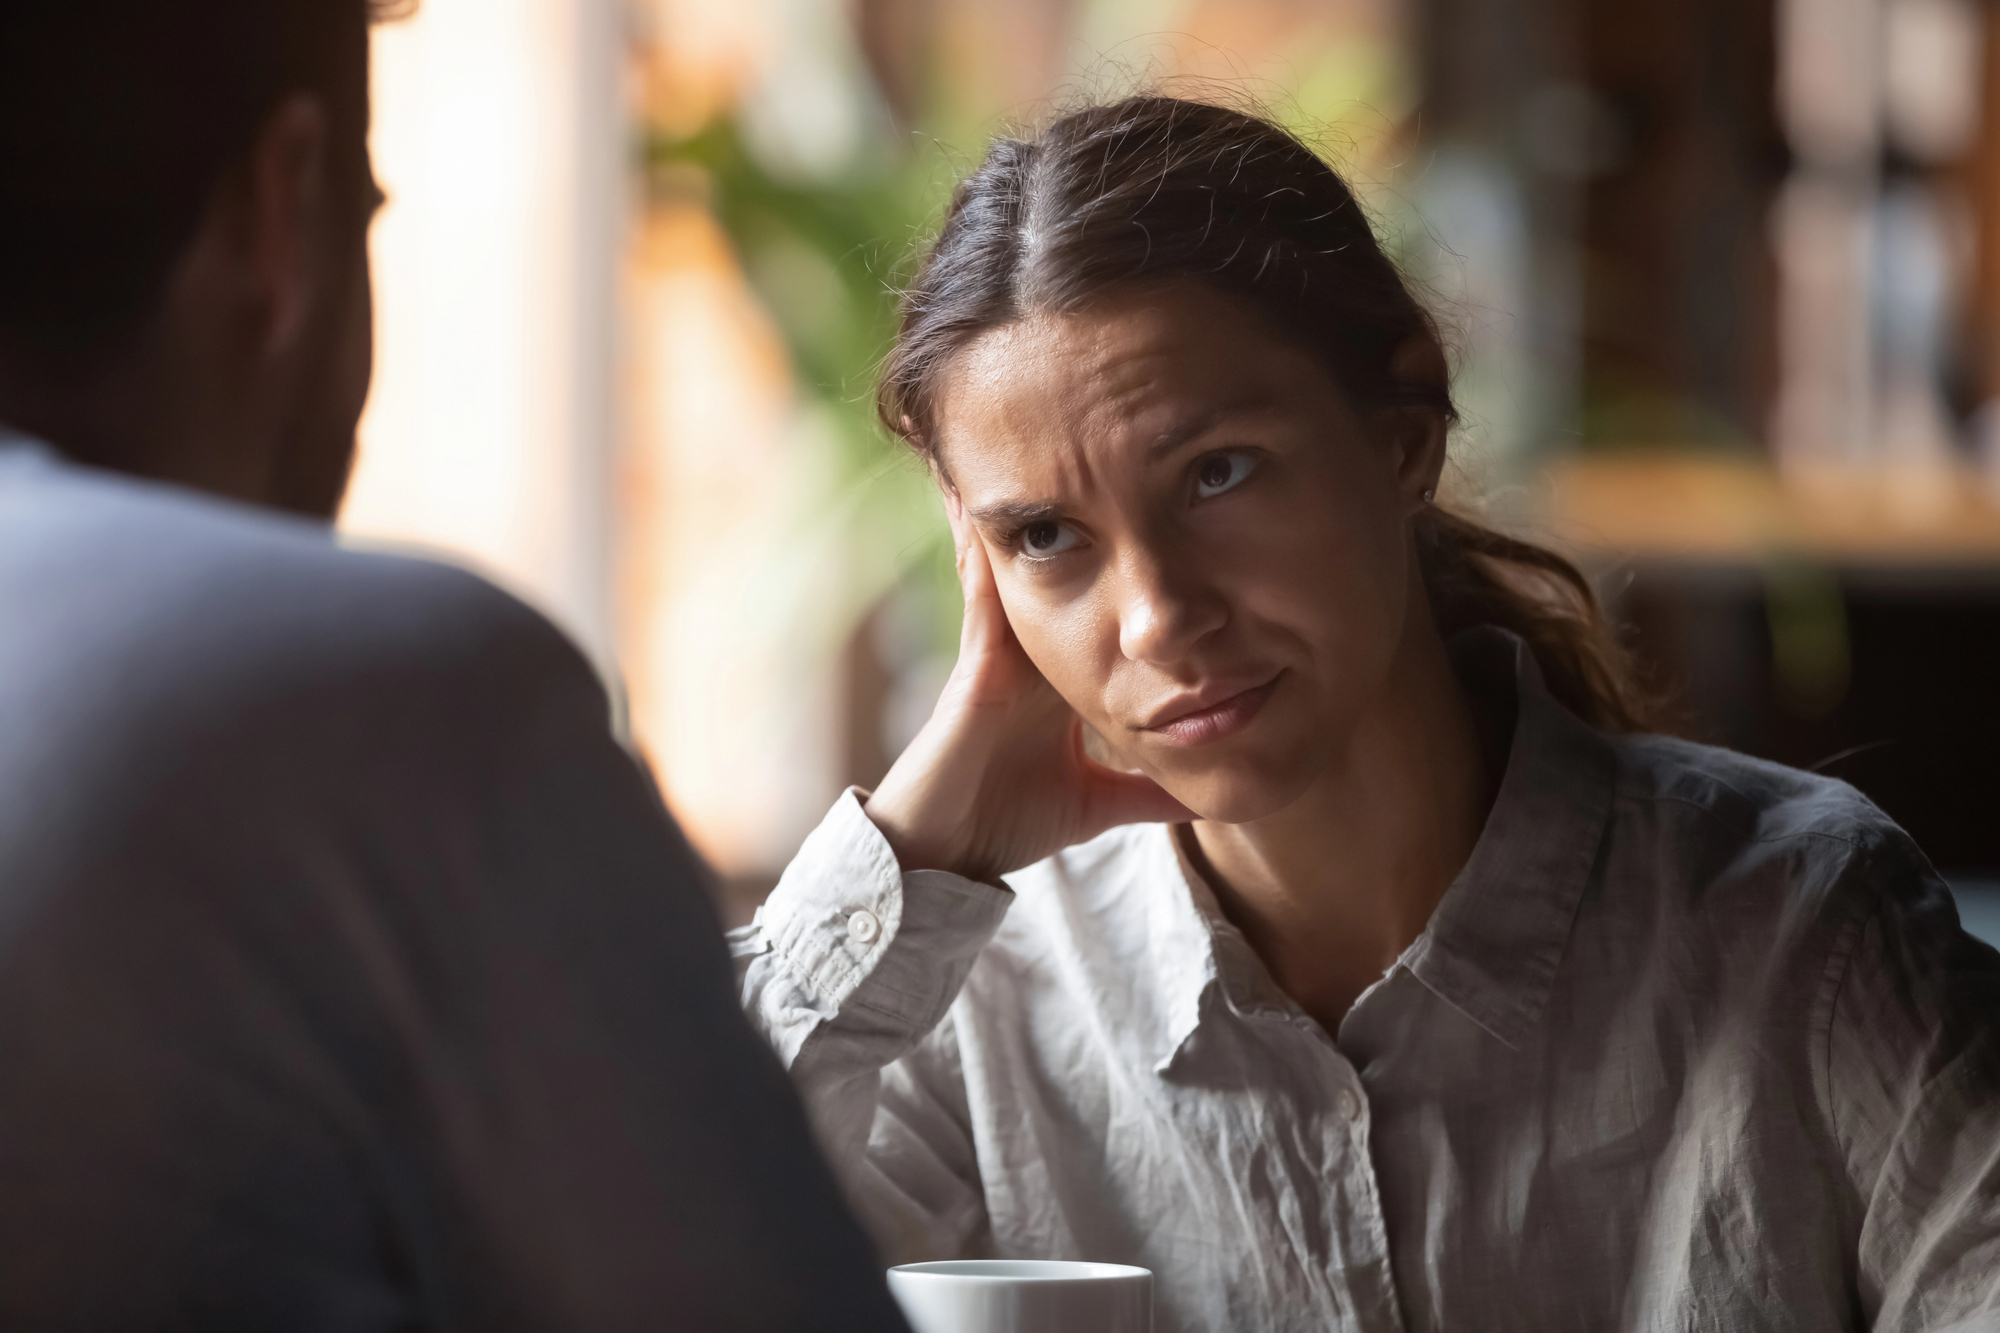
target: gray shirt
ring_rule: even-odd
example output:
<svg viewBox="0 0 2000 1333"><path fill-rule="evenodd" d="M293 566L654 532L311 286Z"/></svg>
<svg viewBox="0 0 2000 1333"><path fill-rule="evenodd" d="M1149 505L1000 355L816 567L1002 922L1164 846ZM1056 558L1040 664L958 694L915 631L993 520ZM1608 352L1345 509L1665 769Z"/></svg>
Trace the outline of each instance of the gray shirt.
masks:
<svg viewBox="0 0 2000 1333"><path fill-rule="evenodd" d="M903 873L851 794L810 838L755 924L736 934L748 1007L804 1091L837 1167L883 1244L898 1254L1061 1257L1142 1264L1156 1273L1161 1333L1233 1330L2000 1330L2000 956L1960 932L1948 892L1904 833L1845 784L1671 739L1599 735L1552 700L1520 640L1489 630L1454 643L1461 676L1516 717L1504 782L1476 850L1420 937L1329 1035L1280 991L1161 825L1121 828L1007 878L1011 891L936 872Z"/></svg>
<svg viewBox="0 0 2000 1333"><path fill-rule="evenodd" d="M474 577L436 564L341 551L323 527L82 468L19 444L0 446L0 1329L29 1330L848 1330L900 1328L867 1242L814 1153L796 1096L736 1005L726 953L695 864L640 769L612 738L603 691L581 658L543 619Z"/></svg>

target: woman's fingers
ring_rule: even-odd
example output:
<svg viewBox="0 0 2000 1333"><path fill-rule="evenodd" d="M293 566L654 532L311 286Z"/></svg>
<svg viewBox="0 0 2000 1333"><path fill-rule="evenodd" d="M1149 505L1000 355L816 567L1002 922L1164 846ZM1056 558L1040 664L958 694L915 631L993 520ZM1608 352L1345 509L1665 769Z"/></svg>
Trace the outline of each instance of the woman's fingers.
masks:
<svg viewBox="0 0 2000 1333"><path fill-rule="evenodd" d="M962 502L955 493L947 489L943 493L944 503L948 525L953 539L956 563L962 577L964 560L968 534L964 518Z"/></svg>
<svg viewBox="0 0 2000 1333"><path fill-rule="evenodd" d="M976 533L969 532L961 556L961 583L965 604L960 653L965 656L983 657L1011 648L1011 632L985 545Z"/></svg>

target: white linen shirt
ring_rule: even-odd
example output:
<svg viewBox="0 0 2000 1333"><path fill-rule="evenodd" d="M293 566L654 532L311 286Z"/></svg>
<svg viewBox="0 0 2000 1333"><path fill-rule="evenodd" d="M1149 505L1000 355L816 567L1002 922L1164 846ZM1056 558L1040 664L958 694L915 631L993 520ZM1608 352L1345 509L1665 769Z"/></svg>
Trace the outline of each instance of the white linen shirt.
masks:
<svg viewBox="0 0 2000 1333"><path fill-rule="evenodd" d="M2000 956L1960 933L1948 893L1904 834L1847 785L1679 741L1597 734L1552 700L1519 639L1485 630L1454 643L1460 672L1516 698L1514 735L1502 788L1474 853L1421 936L1329 1035L1279 990L1162 825L1123 827L1006 878L1011 891L936 871L905 872L850 792L810 838L753 924L734 934L747 1008L793 1073L837 1170L890 1260L971 1255L1112 1260L1154 1270L1160 1330L2000 1329Z"/></svg>

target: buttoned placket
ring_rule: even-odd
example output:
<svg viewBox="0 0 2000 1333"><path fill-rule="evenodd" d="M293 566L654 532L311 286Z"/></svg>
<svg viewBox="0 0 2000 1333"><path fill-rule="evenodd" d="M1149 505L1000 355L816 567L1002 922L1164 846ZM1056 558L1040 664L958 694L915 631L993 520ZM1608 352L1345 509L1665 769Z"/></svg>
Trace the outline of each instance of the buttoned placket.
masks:
<svg viewBox="0 0 2000 1333"><path fill-rule="evenodd" d="M1368 1251L1365 1266L1351 1266L1345 1273L1332 1275L1335 1287L1355 1302L1351 1314L1357 1327L1369 1333L1405 1333L1390 1260L1388 1230L1369 1144L1370 1108L1359 1071L1321 1024L1286 998L1285 1021L1306 1037L1319 1067L1326 1071L1327 1099L1323 1140L1328 1161L1338 1166L1344 1187L1340 1192L1365 1223ZM1365 1000L1381 987L1380 981L1363 993ZM1366 1274L1368 1287L1355 1280Z"/></svg>
<svg viewBox="0 0 2000 1333"><path fill-rule="evenodd" d="M1281 1024L1303 1037L1313 1067L1323 1071L1327 1095L1320 1107L1301 1107L1301 1113L1318 1120L1324 1164L1341 1178L1337 1195L1364 1224L1365 1262L1326 1275L1330 1292L1349 1307L1343 1312L1362 1333L1406 1333L1391 1264L1387 1224L1369 1143L1370 1112L1365 1089L1356 1067L1325 1028L1282 991L1240 931L1222 914L1220 906L1181 846L1178 835L1170 834L1171 852L1189 896L1184 906L1202 922L1213 971L1227 1008L1245 1021ZM1384 989L1393 969L1355 1000L1357 1010Z"/></svg>

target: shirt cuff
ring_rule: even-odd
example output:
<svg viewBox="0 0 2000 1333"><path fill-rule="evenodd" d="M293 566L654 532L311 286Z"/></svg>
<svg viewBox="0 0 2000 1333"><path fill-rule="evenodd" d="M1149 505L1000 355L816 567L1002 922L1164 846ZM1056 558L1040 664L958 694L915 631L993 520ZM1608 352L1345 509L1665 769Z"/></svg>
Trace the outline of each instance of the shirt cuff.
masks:
<svg viewBox="0 0 2000 1333"><path fill-rule="evenodd" d="M941 1019L976 957L997 930L1013 900L1011 891L938 870L902 871L888 842L862 809L860 789L850 787L803 845L757 916L762 933L800 981L837 1009L857 1000L927 1030Z"/></svg>

